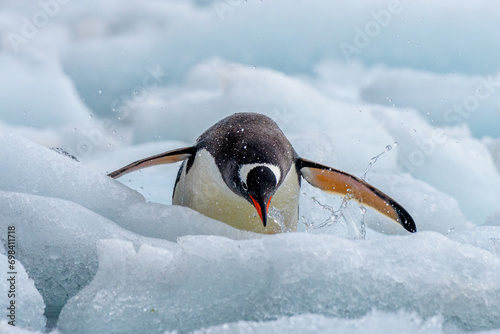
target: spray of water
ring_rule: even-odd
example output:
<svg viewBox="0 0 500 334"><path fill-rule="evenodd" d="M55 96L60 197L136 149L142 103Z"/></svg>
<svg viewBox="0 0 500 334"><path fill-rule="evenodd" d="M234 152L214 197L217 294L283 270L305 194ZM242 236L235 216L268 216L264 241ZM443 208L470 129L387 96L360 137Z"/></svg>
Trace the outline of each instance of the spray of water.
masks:
<svg viewBox="0 0 500 334"><path fill-rule="evenodd" d="M281 209L280 211L280 209L273 207L275 206L270 206L268 213L268 218L269 218L275 221L279 226L281 230L281 233L287 233L292 231L285 225L284 221L285 219Z"/></svg>
<svg viewBox="0 0 500 334"><path fill-rule="evenodd" d="M341 204L338 209L332 207L321 203L314 197L312 197L313 202L323 209L330 213L330 217L319 224L315 224L314 222L307 222L303 216L302 219L302 224L306 227L306 231L310 232L313 230L326 228L340 222L345 222L346 226L351 225L356 232L357 236L356 238L365 239L366 235L365 215L367 210L362 203L359 206L361 217L361 221L359 222L360 228L358 229L355 221L346 209L349 202L353 199L353 195L348 190L348 194L343 199ZM361 178L362 180L366 180L366 178L371 169L381 156L392 150L393 146L398 146L397 141L392 145L387 145L384 151L372 158L370 160Z"/></svg>

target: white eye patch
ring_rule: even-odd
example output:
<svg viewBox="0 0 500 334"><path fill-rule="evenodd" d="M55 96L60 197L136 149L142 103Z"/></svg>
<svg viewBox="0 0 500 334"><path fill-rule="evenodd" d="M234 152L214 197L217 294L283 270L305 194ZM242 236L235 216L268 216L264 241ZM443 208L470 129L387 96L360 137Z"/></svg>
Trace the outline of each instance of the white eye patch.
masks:
<svg viewBox="0 0 500 334"><path fill-rule="evenodd" d="M239 171L239 176L244 188L246 188L247 178L248 174L254 169L260 167L266 167L272 171L276 179L277 184L280 180L281 174L280 168L276 166L271 164L254 163L256 164L250 164L242 165Z"/></svg>

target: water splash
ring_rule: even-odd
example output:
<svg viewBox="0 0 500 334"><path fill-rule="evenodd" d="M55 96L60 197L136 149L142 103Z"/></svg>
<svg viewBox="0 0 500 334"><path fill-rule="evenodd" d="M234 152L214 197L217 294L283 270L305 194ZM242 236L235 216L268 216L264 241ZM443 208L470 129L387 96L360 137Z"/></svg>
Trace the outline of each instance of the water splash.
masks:
<svg viewBox="0 0 500 334"><path fill-rule="evenodd" d="M376 156L370 159L370 161L361 178L362 180L366 180L366 177L368 173L373 166L378 160L381 156L388 152L392 150L393 147L391 145L387 145L384 151L379 154ZM398 143L396 142L392 145L397 146Z"/></svg>
<svg viewBox="0 0 500 334"><path fill-rule="evenodd" d="M273 220L277 223L281 230L281 233L287 233L292 231L285 225L285 218L283 214L282 210L279 209L271 205L268 211L268 218L269 218Z"/></svg>
<svg viewBox="0 0 500 334"><path fill-rule="evenodd" d="M363 204L359 204L359 211L361 215L361 219L355 219L347 209L348 204L354 197L352 193L349 190L347 194L342 200L342 202L338 209L336 209L331 206L322 204L314 197L311 198L314 203L330 213L330 217L318 224L312 222L310 223L306 221L305 217L302 217L301 223L306 227L306 231L308 232L329 227L339 223L344 223L346 227L346 233L349 235L354 235L353 239L366 239L366 230L365 215L367 211ZM384 151L370 159L369 163L364 172L361 179L365 181L368 174L371 169L381 156L393 149L398 143L394 141L393 145L387 145Z"/></svg>

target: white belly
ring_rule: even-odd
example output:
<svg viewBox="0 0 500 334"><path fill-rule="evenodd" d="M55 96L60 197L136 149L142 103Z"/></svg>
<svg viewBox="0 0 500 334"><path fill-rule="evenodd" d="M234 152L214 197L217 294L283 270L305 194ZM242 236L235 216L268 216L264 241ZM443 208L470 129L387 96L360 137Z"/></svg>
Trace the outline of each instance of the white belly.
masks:
<svg viewBox="0 0 500 334"><path fill-rule="evenodd" d="M281 225L270 216L265 228L254 206L242 197L238 196L227 187L220 174L213 157L205 150L199 151L187 176L185 163L179 180L174 190L173 204L189 207L211 218L221 221L239 229L268 234L279 233L285 230L296 231L298 221L299 185L298 178L295 168L291 168L281 186L272 198L270 206L280 210L281 219Z"/></svg>

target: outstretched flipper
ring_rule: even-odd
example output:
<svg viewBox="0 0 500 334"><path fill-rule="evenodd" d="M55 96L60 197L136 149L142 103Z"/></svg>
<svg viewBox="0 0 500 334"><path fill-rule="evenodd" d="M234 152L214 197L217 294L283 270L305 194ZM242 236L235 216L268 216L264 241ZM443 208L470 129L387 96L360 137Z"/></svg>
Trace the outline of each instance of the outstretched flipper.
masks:
<svg viewBox="0 0 500 334"><path fill-rule="evenodd" d="M342 195L349 195L358 202L371 207L400 224L404 228L410 232L416 232L416 226L411 216L403 207L390 197L361 179L347 173L304 159L298 159L296 163L298 170L307 182L316 187L326 192Z"/></svg>
<svg viewBox="0 0 500 334"><path fill-rule="evenodd" d="M146 158L139 160L117 170L107 175L112 178L117 178L128 173L141 169L152 166L163 164L168 164L177 162L182 161L190 157L195 154L196 149L193 147L188 147L170 151Z"/></svg>

